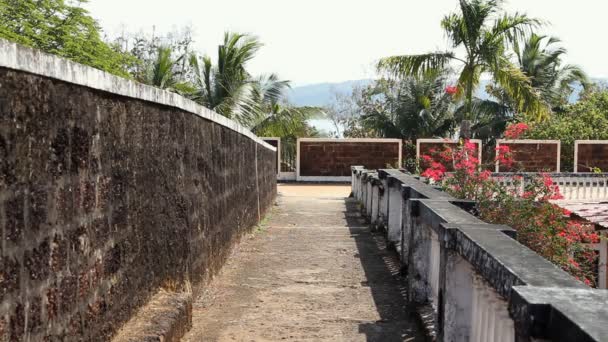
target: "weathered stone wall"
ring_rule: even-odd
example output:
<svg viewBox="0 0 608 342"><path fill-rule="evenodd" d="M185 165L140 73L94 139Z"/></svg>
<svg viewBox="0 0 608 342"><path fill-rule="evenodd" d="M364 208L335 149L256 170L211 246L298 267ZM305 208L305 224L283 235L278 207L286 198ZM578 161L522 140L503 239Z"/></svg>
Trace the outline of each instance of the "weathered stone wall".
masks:
<svg viewBox="0 0 608 342"><path fill-rule="evenodd" d="M508 146L513 163L512 167L508 167L505 165L500 165L499 172L506 172L517 171L524 172L560 172L557 168L558 162L558 153L559 145L555 143L542 143L544 142L532 143L500 142L500 146Z"/></svg>
<svg viewBox="0 0 608 342"><path fill-rule="evenodd" d="M398 141L392 142L356 141L329 141L321 139L318 141L299 141L299 157L300 173L301 176L351 176L351 166L358 165L364 165L379 169L390 166L394 167L398 166L400 159L400 145Z"/></svg>
<svg viewBox="0 0 608 342"><path fill-rule="evenodd" d="M608 143L584 143L582 142L578 144L577 153L577 172L592 172L592 168L598 168L604 172L608 171Z"/></svg>
<svg viewBox="0 0 608 342"><path fill-rule="evenodd" d="M276 138L262 138L263 141L268 144L276 148L277 149L276 158L276 173L279 174L280 170L280 146L280 142L281 141Z"/></svg>
<svg viewBox="0 0 608 342"><path fill-rule="evenodd" d="M0 341L63 341L77 340L92 341L107 340L158 288L181 288L190 284L196 289L222 266L235 240L255 224L272 203L276 192L276 152L241 132L178 108L131 98L29 73L3 68L0 64L0 249Z"/></svg>

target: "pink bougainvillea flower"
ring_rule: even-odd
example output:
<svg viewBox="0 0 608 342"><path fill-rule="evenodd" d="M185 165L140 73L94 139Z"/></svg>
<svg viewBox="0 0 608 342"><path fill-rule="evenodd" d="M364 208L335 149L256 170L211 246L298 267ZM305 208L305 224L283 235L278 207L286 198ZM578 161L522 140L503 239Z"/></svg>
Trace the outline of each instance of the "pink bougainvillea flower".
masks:
<svg viewBox="0 0 608 342"><path fill-rule="evenodd" d="M448 86L445 88L445 92L450 95L453 95L457 93L458 91L458 87L456 86Z"/></svg>
<svg viewBox="0 0 608 342"><path fill-rule="evenodd" d="M507 127L505 131L504 136L509 139L519 139L529 128L528 124L522 123L515 123L517 124L512 124Z"/></svg>

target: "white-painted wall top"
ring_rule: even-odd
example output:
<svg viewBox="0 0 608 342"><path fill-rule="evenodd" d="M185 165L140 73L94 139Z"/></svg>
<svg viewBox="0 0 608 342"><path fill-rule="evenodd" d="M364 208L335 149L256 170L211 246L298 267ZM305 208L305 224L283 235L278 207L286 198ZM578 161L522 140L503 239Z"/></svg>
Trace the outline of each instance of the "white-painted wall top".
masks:
<svg viewBox="0 0 608 342"><path fill-rule="evenodd" d="M100 70L70 61L66 59L0 39L0 67L21 71L103 91L118 95L181 109L228 128L251 139L261 145L275 152L276 148L265 142L243 126L215 112L177 94L116 76Z"/></svg>

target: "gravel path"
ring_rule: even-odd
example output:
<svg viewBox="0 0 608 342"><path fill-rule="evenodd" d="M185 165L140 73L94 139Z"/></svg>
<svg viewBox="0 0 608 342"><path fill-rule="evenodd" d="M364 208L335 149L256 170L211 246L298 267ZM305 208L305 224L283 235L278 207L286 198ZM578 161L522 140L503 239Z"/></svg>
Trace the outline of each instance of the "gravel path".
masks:
<svg viewBox="0 0 608 342"><path fill-rule="evenodd" d="M193 309L193 327L183 341L423 341L413 317L406 307L404 285L398 275L398 259L386 249L382 237L370 231L359 216L356 204L348 198L350 186L298 185L279 185L278 205L274 207L263 227L242 241L220 275L215 278L202 296L195 301Z"/></svg>

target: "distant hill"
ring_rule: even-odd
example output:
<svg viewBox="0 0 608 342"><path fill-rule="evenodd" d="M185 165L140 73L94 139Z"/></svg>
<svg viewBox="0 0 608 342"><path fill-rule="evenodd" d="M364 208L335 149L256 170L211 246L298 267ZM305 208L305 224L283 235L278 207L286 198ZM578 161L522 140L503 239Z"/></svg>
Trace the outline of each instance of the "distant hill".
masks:
<svg viewBox="0 0 608 342"><path fill-rule="evenodd" d="M370 79L362 79L360 80L354 80L337 83L321 83L295 87L291 90L288 97L290 102L298 106L325 106L333 101L335 93L349 94L352 90L353 86L363 86L368 85L374 81ZM485 90L486 86L490 81L486 80L482 80L479 88L477 89L476 96L483 99L490 98ZM575 91L570 98L570 102L577 102L579 93L582 88L577 85ZM608 81L607 79L592 79L596 82L606 84Z"/></svg>
<svg viewBox="0 0 608 342"><path fill-rule="evenodd" d="M361 80L354 80L337 83L323 83L307 85L306 86L294 87L290 92L288 97L290 102L298 106L324 106L332 102L335 93L340 93L347 94L351 93L354 86L366 86L374 81L370 79L363 79Z"/></svg>

